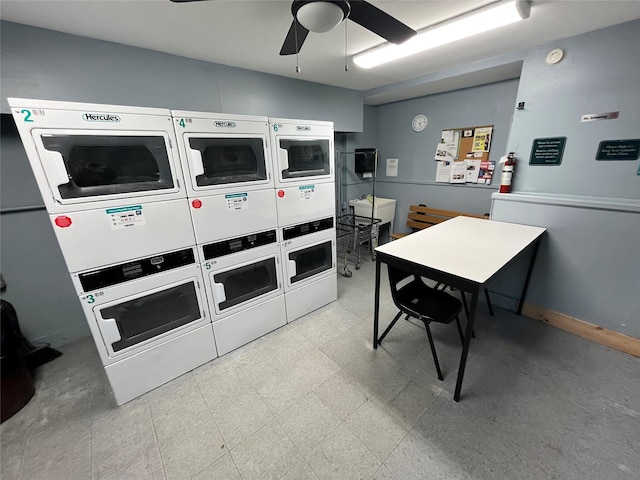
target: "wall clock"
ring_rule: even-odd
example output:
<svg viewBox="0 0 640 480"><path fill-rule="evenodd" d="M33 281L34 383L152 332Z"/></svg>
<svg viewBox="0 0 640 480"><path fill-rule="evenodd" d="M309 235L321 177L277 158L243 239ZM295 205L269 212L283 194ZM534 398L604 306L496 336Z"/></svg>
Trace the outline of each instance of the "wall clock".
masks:
<svg viewBox="0 0 640 480"><path fill-rule="evenodd" d="M426 127L427 126L428 120L426 116L422 114L418 114L413 118L412 123L412 127L415 132L419 132L423 131Z"/></svg>

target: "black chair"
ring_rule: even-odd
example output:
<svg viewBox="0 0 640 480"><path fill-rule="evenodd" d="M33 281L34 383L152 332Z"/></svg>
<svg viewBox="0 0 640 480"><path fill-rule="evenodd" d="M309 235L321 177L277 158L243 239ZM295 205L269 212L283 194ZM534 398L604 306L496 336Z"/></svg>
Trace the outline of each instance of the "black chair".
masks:
<svg viewBox="0 0 640 480"><path fill-rule="evenodd" d="M425 284L421 277L388 264L388 273L392 296L395 305L400 310L378 340L379 345L382 341L403 314L406 315L406 319L412 317L422 321L425 326L439 380L443 380L429 324L433 322L446 324L450 323L455 319L460 337L462 343L464 338L459 318L459 314L462 308L462 303L456 298L440 290L432 288ZM414 279L408 280L411 276Z"/></svg>

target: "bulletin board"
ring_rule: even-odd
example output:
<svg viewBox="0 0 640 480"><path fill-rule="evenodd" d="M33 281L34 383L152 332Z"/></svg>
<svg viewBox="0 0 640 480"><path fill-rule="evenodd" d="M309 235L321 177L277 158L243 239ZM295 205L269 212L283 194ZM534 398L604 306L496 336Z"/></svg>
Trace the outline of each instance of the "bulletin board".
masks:
<svg viewBox="0 0 640 480"><path fill-rule="evenodd" d="M493 125L484 125L482 126L477 126L461 128L447 129L443 130L443 141L445 138L445 132L454 132L458 139L458 143L457 154L454 158L455 161L461 161L467 159L472 159L484 161L489 161L491 142L493 131Z"/></svg>
<svg viewBox="0 0 640 480"><path fill-rule="evenodd" d="M435 159L438 163L435 182L490 184L495 168L495 162L489 161L490 150L493 133L493 125L483 125L471 127L457 128L443 130L441 140L436 149Z"/></svg>

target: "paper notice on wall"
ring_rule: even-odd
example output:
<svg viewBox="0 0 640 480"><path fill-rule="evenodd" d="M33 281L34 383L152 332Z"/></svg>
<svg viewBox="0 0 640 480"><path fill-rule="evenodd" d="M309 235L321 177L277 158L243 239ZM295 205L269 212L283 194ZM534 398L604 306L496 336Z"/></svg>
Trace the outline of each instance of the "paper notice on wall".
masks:
<svg viewBox="0 0 640 480"><path fill-rule="evenodd" d="M475 129L473 142L472 149L473 152L489 152L490 149L492 130L493 127L480 127Z"/></svg>
<svg viewBox="0 0 640 480"><path fill-rule="evenodd" d="M480 164L478 176L478 182L476 183L483 184L491 184L492 178L493 173L495 169L495 161L482 161Z"/></svg>
<svg viewBox="0 0 640 480"><path fill-rule="evenodd" d="M440 144L441 143L447 145L448 145L447 149L451 154L454 159L458 159L458 151L460 143L460 131L456 130L443 130Z"/></svg>
<svg viewBox="0 0 640 480"><path fill-rule="evenodd" d="M397 177L398 175L398 167L399 159L397 158L387 158L386 161L386 176L389 177Z"/></svg>
<svg viewBox="0 0 640 480"><path fill-rule="evenodd" d="M444 143L454 143L454 139L455 131L453 130L443 130L442 133L441 142Z"/></svg>
<svg viewBox="0 0 640 480"><path fill-rule="evenodd" d="M450 183L466 183L467 161L459 161L457 162L452 162L450 178Z"/></svg>
<svg viewBox="0 0 640 480"><path fill-rule="evenodd" d="M453 161L456 156L456 144L452 143L438 143L436 151L434 158L437 161Z"/></svg>
<svg viewBox="0 0 640 480"><path fill-rule="evenodd" d="M435 182L441 182L450 183L451 168L451 164L454 162L440 161L437 164L436 177Z"/></svg>
<svg viewBox="0 0 640 480"><path fill-rule="evenodd" d="M466 175L466 183L478 183L479 172L480 168L481 160L471 160L467 159L466 162L467 166Z"/></svg>

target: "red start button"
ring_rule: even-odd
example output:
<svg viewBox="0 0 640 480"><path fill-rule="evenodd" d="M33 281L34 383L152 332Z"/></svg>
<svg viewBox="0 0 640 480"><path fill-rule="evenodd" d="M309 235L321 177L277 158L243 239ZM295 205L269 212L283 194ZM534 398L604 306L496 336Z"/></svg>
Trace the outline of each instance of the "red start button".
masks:
<svg viewBox="0 0 640 480"><path fill-rule="evenodd" d="M72 222L71 218L67 216L59 216L55 218L55 223L58 227L65 228L71 226Z"/></svg>
<svg viewBox="0 0 640 480"><path fill-rule="evenodd" d="M192 204L193 208L198 209L202 207L202 201L198 199L194 199L192 202Z"/></svg>
<svg viewBox="0 0 640 480"><path fill-rule="evenodd" d="M283 198L285 195L285 194L284 190L279 190L277 193L277 194L279 198Z"/></svg>

